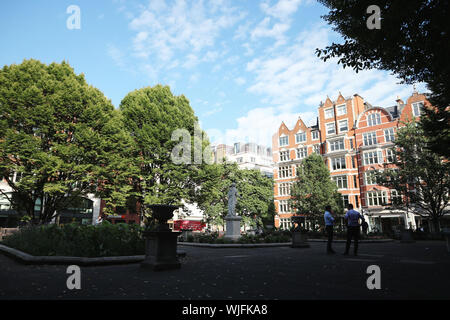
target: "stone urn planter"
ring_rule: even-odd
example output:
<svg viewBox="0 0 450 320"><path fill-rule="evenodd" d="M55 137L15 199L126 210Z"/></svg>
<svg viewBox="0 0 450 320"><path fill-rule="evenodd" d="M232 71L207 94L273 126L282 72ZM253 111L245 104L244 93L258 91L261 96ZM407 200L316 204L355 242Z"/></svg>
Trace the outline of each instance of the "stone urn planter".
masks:
<svg viewBox="0 0 450 320"><path fill-rule="evenodd" d="M153 213L153 217L156 221L156 225L152 228L144 232L145 244L145 260L141 263L141 267L146 268L150 268L156 271L181 268L181 265L177 256L177 239L181 232L172 232L168 225L167 221L173 217L174 210L178 209L178 206L166 205L150 205L149 208L151 208Z"/></svg>

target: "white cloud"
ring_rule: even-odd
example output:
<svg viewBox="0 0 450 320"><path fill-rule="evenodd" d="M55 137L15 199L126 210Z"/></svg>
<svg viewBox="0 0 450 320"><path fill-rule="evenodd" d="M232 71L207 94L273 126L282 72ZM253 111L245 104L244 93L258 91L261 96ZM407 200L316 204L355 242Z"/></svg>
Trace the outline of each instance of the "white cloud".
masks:
<svg viewBox="0 0 450 320"><path fill-rule="evenodd" d="M213 47L221 32L232 27L245 16L245 12L240 11L235 8L228 5L226 1L221 1L209 2L205 5L203 1L194 1L176 0L170 5L161 0L155 2L151 0L149 5L143 8L135 18L129 24L131 30L135 31L136 34L133 39L133 49L136 56L146 59L155 57L163 62L167 62L176 54L180 52L189 56L189 54L197 54L204 49ZM210 56L208 59L214 58Z"/></svg>
<svg viewBox="0 0 450 320"><path fill-rule="evenodd" d="M238 85L242 85L246 83L246 81L243 77L239 77L234 80Z"/></svg>
<svg viewBox="0 0 450 320"><path fill-rule="evenodd" d="M277 3L272 6L270 6L268 2L265 2L261 3L260 8L267 14L281 20L284 20L288 18L297 11L302 1L303 0L279 0Z"/></svg>

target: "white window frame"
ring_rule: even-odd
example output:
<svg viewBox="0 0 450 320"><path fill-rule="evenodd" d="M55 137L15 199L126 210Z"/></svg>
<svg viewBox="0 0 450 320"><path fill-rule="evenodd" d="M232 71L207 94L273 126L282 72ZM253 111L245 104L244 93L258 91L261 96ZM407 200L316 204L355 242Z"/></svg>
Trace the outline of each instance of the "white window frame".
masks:
<svg viewBox="0 0 450 320"><path fill-rule="evenodd" d="M382 206L388 204L387 193L385 190L379 190L377 191L369 191L366 193L367 205L370 206Z"/></svg>
<svg viewBox="0 0 450 320"><path fill-rule="evenodd" d="M319 138L319 131L315 130L311 132L311 139L314 140L318 140Z"/></svg>
<svg viewBox="0 0 450 320"><path fill-rule="evenodd" d="M364 165L378 164L382 164L383 162L382 154L380 150L377 150L373 151L368 151L363 153L363 161Z"/></svg>
<svg viewBox="0 0 450 320"><path fill-rule="evenodd" d="M296 153L297 159L302 159L307 157L308 156L307 147L299 147L301 148L297 148Z"/></svg>
<svg viewBox="0 0 450 320"><path fill-rule="evenodd" d="M419 101L421 102L416 102L411 104L412 109L412 113L414 117L420 117L423 113L424 104L423 101ZM417 105L419 105L418 112L415 111Z"/></svg>
<svg viewBox="0 0 450 320"><path fill-rule="evenodd" d="M394 128L386 128L388 129L384 129L384 132L385 142L393 142L395 139L395 132Z"/></svg>
<svg viewBox="0 0 450 320"><path fill-rule="evenodd" d="M281 136L279 138L279 145L281 146L285 146L289 145L289 136L285 135ZM286 143L284 144L282 144L282 140L283 142L285 138L286 139Z"/></svg>
<svg viewBox="0 0 450 320"><path fill-rule="evenodd" d="M336 106L336 112L337 116L339 116L346 115L347 113L347 105L345 104L340 105Z"/></svg>
<svg viewBox="0 0 450 320"><path fill-rule="evenodd" d="M299 144L297 143L302 143L307 141L307 136L306 132L298 132L295 136L296 143ZM297 138L301 137L305 138L301 140Z"/></svg>
<svg viewBox="0 0 450 320"><path fill-rule="evenodd" d="M375 126L381 124L381 116L379 112L375 112L370 114L367 116L367 122L368 126Z"/></svg>
<svg viewBox="0 0 450 320"><path fill-rule="evenodd" d="M377 140L377 136L376 131L372 131L372 132L363 133L363 145L366 146L376 145L378 141Z"/></svg>
<svg viewBox="0 0 450 320"><path fill-rule="evenodd" d="M328 108L324 110L324 118L326 119L330 119L334 118L334 108L332 107L330 108Z"/></svg>
<svg viewBox="0 0 450 320"><path fill-rule="evenodd" d="M330 122L325 124L326 127L326 131L327 135L331 135L336 134L336 126L335 122ZM333 130L332 131L334 132L330 132L329 127L330 129L330 125L332 125Z"/></svg>
<svg viewBox="0 0 450 320"><path fill-rule="evenodd" d="M339 132L347 132L349 130L348 125L348 120L346 119L342 120L339 120L338 123ZM345 123L345 129L342 129L342 123Z"/></svg>
<svg viewBox="0 0 450 320"><path fill-rule="evenodd" d="M332 152L343 150L345 150L345 143L344 138L340 138L342 139L338 139L331 141L329 141L329 151Z"/></svg>
<svg viewBox="0 0 450 320"><path fill-rule="evenodd" d="M346 189L348 189L348 179L346 175L341 175L339 176L333 176L332 178L336 184L339 190Z"/></svg>
<svg viewBox="0 0 450 320"><path fill-rule="evenodd" d="M369 170L364 173L364 181L365 185L377 185L376 176L375 178L376 170Z"/></svg>
<svg viewBox="0 0 450 320"><path fill-rule="evenodd" d="M289 161L290 159L289 152L290 154L289 150L282 150L284 151L280 151L280 162L282 162Z"/></svg>
<svg viewBox="0 0 450 320"><path fill-rule="evenodd" d="M334 171L347 169L346 165L346 161L345 156L340 156L342 157L331 158L331 171Z"/></svg>
<svg viewBox="0 0 450 320"><path fill-rule="evenodd" d="M386 163L393 163L395 159L393 158L395 157L394 150L392 149L386 149Z"/></svg>

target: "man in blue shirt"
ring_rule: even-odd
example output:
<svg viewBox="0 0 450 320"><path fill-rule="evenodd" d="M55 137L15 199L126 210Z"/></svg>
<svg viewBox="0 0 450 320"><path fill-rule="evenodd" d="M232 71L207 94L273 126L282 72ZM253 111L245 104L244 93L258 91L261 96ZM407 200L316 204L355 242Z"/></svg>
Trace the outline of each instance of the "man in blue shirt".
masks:
<svg viewBox="0 0 450 320"><path fill-rule="evenodd" d="M348 210L344 217L348 221L347 228L347 238L346 247L344 255L348 255L352 238L354 239L354 255L356 256L357 254L359 237L360 233L360 225L359 220L361 219L365 223L364 217L357 211L353 209L353 205L349 203Z"/></svg>
<svg viewBox="0 0 450 320"><path fill-rule="evenodd" d="M333 254L336 252L332 249L333 231L334 218L332 215L332 211L331 206L327 205L325 208L324 218L325 222L325 228L328 236L327 249L327 254Z"/></svg>

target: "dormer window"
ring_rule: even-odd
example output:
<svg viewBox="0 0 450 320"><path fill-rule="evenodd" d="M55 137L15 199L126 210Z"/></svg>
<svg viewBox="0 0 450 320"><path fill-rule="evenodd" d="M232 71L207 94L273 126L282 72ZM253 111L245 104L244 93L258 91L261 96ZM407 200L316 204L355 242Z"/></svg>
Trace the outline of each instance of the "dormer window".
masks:
<svg viewBox="0 0 450 320"><path fill-rule="evenodd" d="M341 116L347 114L347 111L346 104L342 104L344 105L340 105L336 107L337 115L337 116Z"/></svg>
<svg viewBox="0 0 450 320"><path fill-rule="evenodd" d="M412 106L413 116L418 117L422 115L423 113L424 104L421 102L417 102L419 103L413 103Z"/></svg>
<svg viewBox="0 0 450 320"><path fill-rule="evenodd" d="M330 109L325 109L325 119L329 119L334 117L334 109L332 108L328 108Z"/></svg>
<svg viewBox="0 0 450 320"><path fill-rule="evenodd" d="M319 138L319 131L313 131L311 132L312 138L312 140L318 140Z"/></svg>

